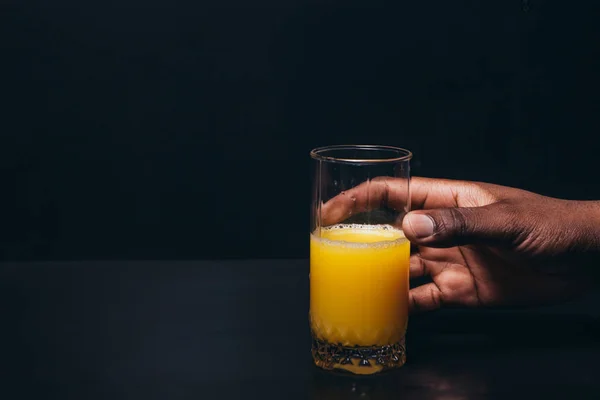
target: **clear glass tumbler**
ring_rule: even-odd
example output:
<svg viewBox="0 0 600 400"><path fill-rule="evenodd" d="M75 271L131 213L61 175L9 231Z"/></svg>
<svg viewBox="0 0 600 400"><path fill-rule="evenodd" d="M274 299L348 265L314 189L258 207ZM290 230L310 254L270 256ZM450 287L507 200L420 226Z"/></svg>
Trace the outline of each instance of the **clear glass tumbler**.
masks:
<svg viewBox="0 0 600 400"><path fill-rule="evenodd" d="M311 151L313 170L313 194L310 243L310 325L312 337L312 355L316 365L327 370L341 370L356 374L373 374L388 369L400 367L406 362L405 334L408 320L408 301L410 244L401 230L402 219L410 208L410 194L409 189L411 152L397 147L364 145L342 145L318 148Z"/></svg>

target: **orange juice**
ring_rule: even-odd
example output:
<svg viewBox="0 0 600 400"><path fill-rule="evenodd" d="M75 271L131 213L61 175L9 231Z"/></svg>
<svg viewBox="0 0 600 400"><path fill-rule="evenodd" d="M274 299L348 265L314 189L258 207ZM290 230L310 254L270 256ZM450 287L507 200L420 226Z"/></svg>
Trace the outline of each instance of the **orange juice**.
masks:
<svg viewBox="0 0 600 400"><path fill-rule="evenodd" d="M410 244L401 230L396 229L389 225L340 224L320 230L320 237L311 234L310 261L310 317L313 336L326 343L349 347L364 347L383 346L403 342L408 320L409 261L410 251Z"/></svg>

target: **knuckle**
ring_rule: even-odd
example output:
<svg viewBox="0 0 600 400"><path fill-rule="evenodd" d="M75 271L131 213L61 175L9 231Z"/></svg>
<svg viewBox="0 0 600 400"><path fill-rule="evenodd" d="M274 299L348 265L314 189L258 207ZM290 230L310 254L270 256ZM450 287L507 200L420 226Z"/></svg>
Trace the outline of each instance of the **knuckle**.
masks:
<svg viewBox="0 0 600 400"><path fill-rule="evenodd" d="M491 189L488 184L477 182L466 182L463 187L464 194L461 198L461 207L477 207L484 206L495 203L501 199L500 195L492 190Z"/></svg>
<svg viewBox="0 0 600 400"><path fill-rule="evenodd" d="M452 208L448 210L449 212L443 214L442 218L438 221L437 228L439 234L443 234L450 233L454 235L463 236L468 233L468 222L467 210L459 208Z"/></svg>
<svg viewBox="0 0 600 400"><path fill-rule="evenodd" d="M430 290L430 300L433 307L435 309L441 308L443 303L442 295L440 290L432 287Z"/></svg>
<svg viewBox="0 0 600 400"><path fill-rule="evenodd" d="M411 312L417 313L422 310L419 303L414 296L410 296Z"/></svg>

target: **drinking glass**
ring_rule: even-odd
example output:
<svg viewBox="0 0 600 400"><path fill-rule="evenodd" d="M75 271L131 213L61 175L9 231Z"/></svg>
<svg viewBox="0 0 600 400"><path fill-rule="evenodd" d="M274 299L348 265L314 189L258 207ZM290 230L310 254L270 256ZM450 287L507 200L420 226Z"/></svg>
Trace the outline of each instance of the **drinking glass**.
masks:
<svg viewBox="0 0 600 400"><path fill-rule="evenodd" d="M316 366L328 370L339 370L357 374L373 374L385 370L402 366L406 360L405 336L408 319L409 264L410 246L401 229L402 219L410 209L409 185L411 152L398 147L367 145L340 145L317 148L311 151L313 174L313 193L310 241L310 324L312 339L312 355Z"/></svg>

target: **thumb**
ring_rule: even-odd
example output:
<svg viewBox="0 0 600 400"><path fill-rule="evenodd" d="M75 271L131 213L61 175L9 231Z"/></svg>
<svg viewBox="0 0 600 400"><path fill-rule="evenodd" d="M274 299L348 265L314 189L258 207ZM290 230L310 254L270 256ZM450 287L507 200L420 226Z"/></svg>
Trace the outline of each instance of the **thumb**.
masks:
<svg viewBox="0 0 600 400"><path fill-rule="evenodd" d="M415 211L407 214L402 223L403 230L407 238L414 244L432 247L450 247L460 245L483 242L510 240L516 230L508 212L497 204L480 207L447 208Z"/></svg>

